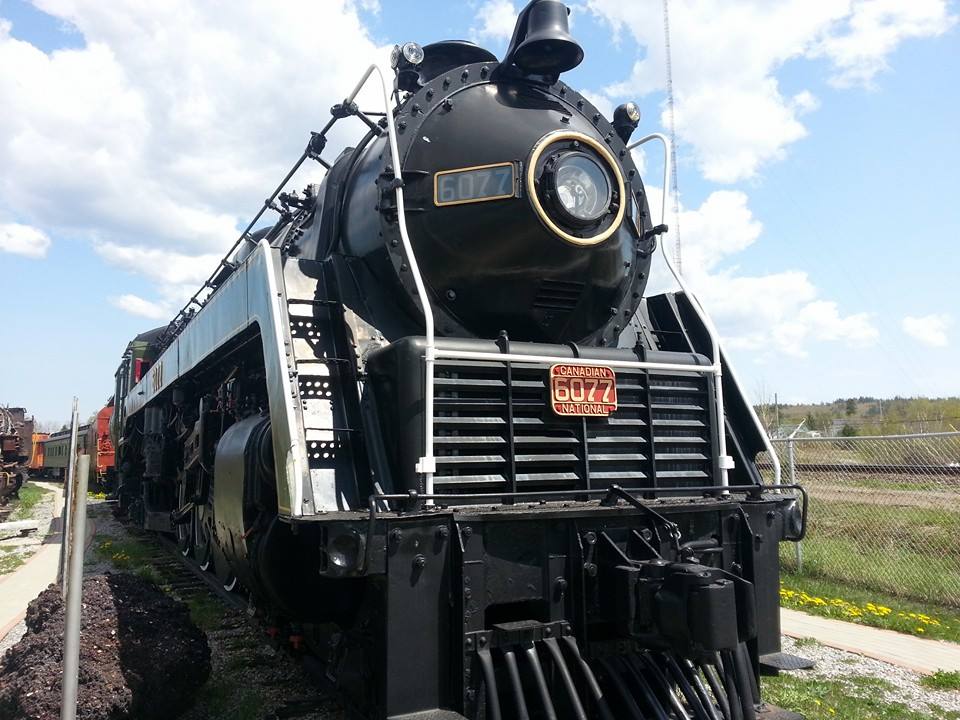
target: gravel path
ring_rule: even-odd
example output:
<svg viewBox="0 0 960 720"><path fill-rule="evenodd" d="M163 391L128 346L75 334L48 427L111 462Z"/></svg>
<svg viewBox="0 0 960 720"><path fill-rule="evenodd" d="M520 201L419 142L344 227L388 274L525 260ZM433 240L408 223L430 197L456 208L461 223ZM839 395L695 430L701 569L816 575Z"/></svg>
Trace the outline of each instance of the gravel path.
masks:
<svg viewBox="0 0 960 720"><path fill-rule="evenodd" d="M800 641L784 636L782 640L784 652L815 660L816 666L811 670L795 672L798 677L813 677L825 679L842 680L846 677L857 678L867 676L879 678L890 683L894 688L880 691L885 702L900 702L910 706L935 710L960 712L960 691L944 691L927 688L919 685L920 674L897 666L849 652L831 648L812 641Z"/></svg>
<svg viewBox="0 0 960 720"><path fill-rule="evenodd" d="M59 507L54 511L54 500L61 495L54 490L60 490L60 486L46 482L30 481L28 483L46 491L42 498L30 511L26 517L19 517L18 508L14 507L14 511L7 519L8 521L21 520L32 520L38 522L38 527L36 531L22 535L18 532L10 532L0 535L0 552L10 555L17 555L25 562L44 542L49 534L59 531ZM56 515L56 524L53 523Z"/></svg>
<svg viewBox="0 0 960 720"><path fill-rule="evenodd" d="M60 531L59 506L55 512L54 501L59 498L63 488L59 484L30 480L31 484L48 491L32 509L29 518L38 522L38 529L34 532L22 536L18 533L0 535L0 552L11 555L16 554L25 562L40 548L50 535ZM0 641L0 657L10 647L17 643L26 632L25 622L21 621L10 630ZM15 519L11 515L7 520Z"/></svg>

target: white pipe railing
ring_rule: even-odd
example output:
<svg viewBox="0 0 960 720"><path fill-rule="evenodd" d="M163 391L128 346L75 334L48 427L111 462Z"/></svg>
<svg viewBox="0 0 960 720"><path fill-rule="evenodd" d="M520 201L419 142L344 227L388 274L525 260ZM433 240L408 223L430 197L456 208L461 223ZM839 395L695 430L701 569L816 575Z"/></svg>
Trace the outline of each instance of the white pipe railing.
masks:
<svg viewBox="0 0 960 720"><path fill-rule="evenodd" d="M86 532L86 509L90 456L84 453L77 458L74 482L70 489L70 496L65 506L65 515L72 518L69 534L63 537L62 542L68 546L67 561L64 569L65 597L64 643L63 648L63 675L60 720L76 720L82 611L83 574Z"/></svg>
<svg viewBox="0 0 960 720"><path fill-rule="evenodd" d="M416 472L424 476L425 494L433 494L433 479L436 469L436 461L434 456L433 419L434 385L434 368L436 355L434 315L407 228L402 183L402 167L397 143L395 122L390 106L390 97L382 70L377 64L371 64L346 101L352 102L371 75L376 72L382 89L391 158L395 183L396 205L400 235L418 297L423 308L426 340L425 357L425 389L424 452L416 466ZM428 499L427 504L432 505L433 501Z"/></svg>
<svg viewBox="0 0 960 720"><path fill-rule="evenodd" d="M588 366L613 367L628 369L649 370L667 372L685 372L707 374L714 373L714 365L699 365L676 363L661 363L641 361L633 361L609 359L596 359L516 354L475 351L449 350L440 348L436 350L436 358L474 360L526 363L567 363L574 362L578 365Z"/></svg>
<svg viewBox="0 0 960 720"><path fill-rule="evenodd" d="M67 593L67 569L69 542L71 537L73 516L68 510L73 499L74 483L78 453L78 430L79 426L78 403L78 398L74 396L72 406L70 440L64 485L65 495L64 525L62 531L62 537L58 572L61 583L61 596L65 601Z"/></svg>
<svg viewBox="0 0 960 720"><path fill-rule="evenodd" d="M425 385L424 440L423 453L416 466L416 472L424 476L425 494L433 495L436 467L433 432L434 371L437 358L462 359L509 362L556 363L568 362L571 358L448 350L438 350L436 346L434 314L407 228L402 183L402 167L397 141L396 125L390 106L390 97L382 69L376 64L371 64L346 100L352 103L372 74L376 73L381 87L394 179L398 226L404 251L424 315L426 343L425 352ZM721 487L729 486L728 472L733 466L733 459L727 454L724 403L718 334L710 318L673 263L661 241L661 249L668 268L707 330L711 342L712 362L709 366L643 362L577 359L577 363L594 366L598 365L665 372L688 372L714 375L718 462ZM666 219L668 182L670 170L670 141L661 133L653 133L629 145L630 151L651 140L660 140L664 149L664 178L661 214L661 224ZM747 403L749 413L760 431L774 466L775 483L779 484L781 475L779 461L766 433L752 407ZM739 383L731 367L730 379L739 390Z"/></svg>
<svg viewBox="0 0 960 720"><path fill-rule="evenodd" d="M712 358L715 370L715 385L718 434L722 485L728 485L727 469L732 468L732 459L726 454L726 437L724 404L722 384L722 364L720 359L719 336L712 320L671 260L665 244L660 242L661 251L668 268L694 309L710 336ZM627 149L632 150L652 140L658 140L662 143L664 151L664 167L661 203L661 224L665 224L667 216L667 205L671 165L670 140L661 133L652 133L628 145ZM766 450L770 456L774 471L774 484L779 485L781 480L781 467L767 432L749 401L747 401L733 367L729 366L727 370L733 384L744 398L750 416L760 433Z"/></svg>
<svg viewBox="0 0 960 720"><path fill-rule="evenodd" d="M722 365L720 358L718 334L714 325L690 289L671 259L666 249L666 242L659 243L663 258L669 270L685 295L707 331L711 345L712 373L714 377L715 411L715 418L717 430L717 446L721 485L725 487L729 485L728 471L733 468L733 459L727 454L726 447L725 413L722 383ZM628 145L627 150L632 150L652 140L660 140L664 149L664 174L661 204L661 224L665 224L667 217L667 202L671 164L670 159L670 142L662 133L652 133Z"/></svg>

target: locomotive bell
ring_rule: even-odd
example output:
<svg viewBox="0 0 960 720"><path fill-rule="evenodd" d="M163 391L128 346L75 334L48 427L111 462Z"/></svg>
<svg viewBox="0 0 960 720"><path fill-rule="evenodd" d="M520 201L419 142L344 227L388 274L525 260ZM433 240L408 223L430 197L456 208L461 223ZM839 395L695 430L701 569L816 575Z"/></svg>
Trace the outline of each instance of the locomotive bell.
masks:
<svg viewBox="0 0 960 720"><path fill-rule="evenodd" d="M568 17L569 9L559 0L533 0L519 15L511 42L504 60L504 65L514 64L526 73L556 76L579 65L584 55L583 50L569 33Z"/></svg>

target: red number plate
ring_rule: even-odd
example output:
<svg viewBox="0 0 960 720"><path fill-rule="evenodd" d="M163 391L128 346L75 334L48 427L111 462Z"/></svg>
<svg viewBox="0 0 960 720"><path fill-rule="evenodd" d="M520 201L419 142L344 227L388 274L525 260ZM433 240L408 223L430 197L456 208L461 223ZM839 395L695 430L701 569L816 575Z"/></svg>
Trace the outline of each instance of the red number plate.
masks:
<svg viewBox="0 0 960 720"><path fill-rule="evenodd" d="M617 394L615 373L611 368L602 366L589 366L574 364L555 364L550 369L550 399L553 410L559 416L606 416L617 409Z"/></svg>

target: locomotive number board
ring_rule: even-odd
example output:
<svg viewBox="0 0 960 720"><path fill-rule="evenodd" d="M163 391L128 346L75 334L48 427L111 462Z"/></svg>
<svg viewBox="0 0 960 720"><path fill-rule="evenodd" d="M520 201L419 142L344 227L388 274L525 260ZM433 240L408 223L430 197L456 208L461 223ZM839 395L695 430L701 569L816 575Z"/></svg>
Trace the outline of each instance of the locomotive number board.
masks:
<svg viewBox="0 0 960 720"><path fill-rule="evenodd" d="M556 364L550 367L549 381L551 406L555 414L562 416L607 416L617 409L617 399L616 376L611 368L603 366L591 366L575 364Z"/></svg>
<svg viewBox="0 0 960 720"><path fill-rule="evenodd" d="M434 174L434 202L436 206L444 206L509 198L515 196L515 166L513 162L495 164L441 171Z"/></svg>

